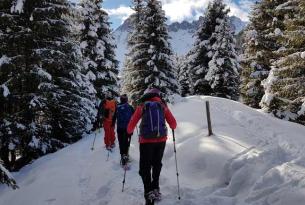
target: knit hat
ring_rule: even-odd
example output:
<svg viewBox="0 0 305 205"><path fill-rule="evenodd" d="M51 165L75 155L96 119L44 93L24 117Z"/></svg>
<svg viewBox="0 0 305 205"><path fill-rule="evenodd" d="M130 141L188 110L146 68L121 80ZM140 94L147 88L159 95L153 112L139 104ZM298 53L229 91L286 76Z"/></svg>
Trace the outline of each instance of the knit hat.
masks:
<svg viewBox="0 0 305 205"><path fill-rule="evenodd" d="M109 91L108 90L105 94L105 98L109 99L107 98L113 98L113 94Z"/></svg>
<svg viewBox="0 0 305 205"><path fill-rule="evenodd" d="M145 94L149 94L148 93L160 95L160 93L161 93L159 89L155 88L151 88L151 89L146 90Z"/></svg>
<svg viewBox="0 0 305 205"><path fill-rule="evenodd" d="M120 102L123 103L127 103L128 101L128 96L125 94L124 94L120 96Z"/></svg>

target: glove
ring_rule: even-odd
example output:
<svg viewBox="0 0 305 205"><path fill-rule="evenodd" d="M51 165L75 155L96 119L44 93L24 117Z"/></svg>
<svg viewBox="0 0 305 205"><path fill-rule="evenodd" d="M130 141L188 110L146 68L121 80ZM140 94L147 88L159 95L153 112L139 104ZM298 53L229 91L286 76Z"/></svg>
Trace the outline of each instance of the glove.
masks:
<svg viewBox="0 0 305 205"><path fill-rule="evenodd" d="M94 121L93 126L91 130L92 131L98 130L97 129L97 122L95 122Z"/></svg>

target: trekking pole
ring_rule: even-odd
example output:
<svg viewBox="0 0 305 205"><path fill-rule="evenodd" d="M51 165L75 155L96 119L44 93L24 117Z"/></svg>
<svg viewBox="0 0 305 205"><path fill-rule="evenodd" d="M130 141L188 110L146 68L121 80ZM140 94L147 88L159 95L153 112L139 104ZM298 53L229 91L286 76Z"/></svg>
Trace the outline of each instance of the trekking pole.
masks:
<svg viewBox="0 0 305 205"><path fill-rule="evenodd" d="M93 143L91 148L92 152L94 150L94 146L97 134L97 130L95 130L95 135Z"/></svg>
<svg viewBox="0 0 305 205"><path fill-rule="evenodd" d="M124 176L122 184L122 192L124 192L125 181L127 169L124 169Z"/></svg>
<svg viewBox="0 0 305 205"><path fill-rule="evenodd" d="M175 159L176 169L177 180L178 192L178 197L179 201L181 199L180 192L179 176L178 170L177 159L176 153L177 153L176 149L176 145L175 134L174 130L172 129L173 140L174 146Z"/></svg>
<svg viewBox="0 0 305 205"><path fill-rule="evenodd" d="M109 161L110 151L109 149L108 151L107 157L106 161Z"/></svg>

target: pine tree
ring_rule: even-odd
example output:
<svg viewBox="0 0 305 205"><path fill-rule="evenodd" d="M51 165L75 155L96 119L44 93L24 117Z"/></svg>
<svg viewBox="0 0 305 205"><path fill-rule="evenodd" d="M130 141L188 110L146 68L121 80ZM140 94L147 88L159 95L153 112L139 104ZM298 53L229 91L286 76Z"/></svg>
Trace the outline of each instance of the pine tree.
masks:
<svg viewBox="0 0 305 205"><path fill-rule="evenodd" d="M305 125L305 46L305 39L304 35L305 29L305 2L301 0L288 0L277 7L275 11L285 16L283 23L284 27L280 32L280 38L277 39L282 46L274 53L279 57L272 65L271 71L267 79L263 83L266 92L261 102L262 109L272 113L277 117L299 123Z"/></svg>
<svg viewBox="0 0 305 205"><path fill-rule="evenodd" d="M111 33L110 24L108 21L108 14L101 8L102 0L83 0L81 4L84 16L82 28L81 41L82 52L85 59L84 61L84 65L87 70L87 75L93 83L96 90L97 90L97 94L100 99L104 98L105 93L109 91L115 95L118 95L118 86L117 88L118 80L118 62L115 58L115 48L114 39Z"/></svg>
<svg viewBox="0 0 305 205"><path fill-rule="evenodd" d="M148 55L148 48L149 50L148 44L144 43L147 36L143 32L143 28L144 24L143 20L144 16L144 9L145 5L143 0L133 0L134 9L135 13L131 17L131 21L133 30L130 33L128 37L128 53L125 60L124 67L122 83L123 83L122 92L127 94L131 100L134 105L138 99L142 96L146 88L142 82L143 78L148 75L147 70L148 70L147 66L144 62L145 62Z"/></svg>
<svg viewBox="0 0 305 205"><path fill-rule="evenodd" d="M276 43L277 36L276 31L282 26L280 24L282 16L280 13L275 12L275 8L285 0L262 0L254 6L253 10L250 17L250 23L245 32L244 46L244 53L242 57L242 74L241 95L244 103L255 108L259 108L259 104L264 94L264 89L261 82L268 77L269 72L271 68L271 63L272 59L276 58L272 52L276 50L281 46Z"/></svg>
<svg viewBox="0 0 305 205"><path fill-rule="evenodd" d="M126 65L124 77L125 77L124 87L129 87L132 99L135 100L141 96L147 88L154 87L160 89L162 93L164 93L166 99L170 95L178 92L178 84L177 84L175 71L173 63L172 53L168 39L169 39L168 32L165 24L166 20L165 14L162 8L160 1L154 0L149 0L143 9L143 2L139 1L136 1L136 8L141 8L136 16L134 23L136 23L134 31L140 31L136 34L130 36L134 39L129 43L130 47L130 50L128 58L129 65L125 64Z"/></svg>
<svg viewBox="0 0 305 205"><path fill-rule="evenodd" d="M26 23L26 19L20 13L22 10L22 5L15 9L15 1L11 0L4 0L0 2L0 105L0 158L2 158L5 167L6 167L10 170L14 170L16 166L16 152L27 145L30 134L30 127L32 120L31 110L29 107L29 102L31 98L31 74L27 68L28 63L29 47L30 40L29 36L31 32Z"/></svg>
<svg viewBox="0 0 305 205"><path fill-rule="evenodd" d="M239 64L236 53L235 48L235 39L231 30L228 16L225 16L224 19L218 19L220 25L215 27L215 31L212 35L210 39L211 43L213 40L214 44L210 47L213 54L212 59L209 63L209 69L205 77L213 91L212 95L229 99L238 100L239 94Z"/></svg>
<svg viewBox="0 0 305 205"><path fill-rule="evenodd" d="M50 125L52 129L51 135L62 142L70 143L80 139L83 133L88 130L88 126L93 118L91 111L94 109L94 102L91 103L93 91L87 89L90 84L87 78L83 75L83 71L81 65L80 49L76 40L74 40L70 27L71 6L67 1L45 0L41 1L27 0L27 5L28 13L31 14L31 29L35 31L34 39L32 68L36 69L36 73L41 76L38 87L40 92L38 98L46 100L43 103L34 101L32 107L40 107L42 103L46 106L42 110L43 114L50 115ZM42 116L43 119L48 119L49 115L45 118Z"/></svg>
<svg viewBox="0 0 305 205"><path fill-rule="evenodd" d="M195 42L191 50L188 54L189 58L191 76L192 80L193 88L193 94L202 95L211 95L213 91L209 83L204 79L207 73L209 68L209 63L212 58L213 53L209 48L215 43L209 40L215 31L215 27L219 25L218 19L222 19L226 16L229 11L225 8L226 6L222 0L215 0L211 3L209 3L205 16L201 22L195 35Z"/></svg>
<svg viewBox="0 0 305 205"><path fill-rule="evenodd" d="M190 81L189 70L188 65L187 56L179 56L181 57L177 57L177 63L176 67L177 67L178 80L180 87L180 92L182 97L188 96L191 92Z"/></svg>
<svg viewBox="0 0 305 205"><path fill-rule="evenodd" d="M147 63L149 71L149 75L145 79L143 83L145 84L147 88L152 87L158 88L161 92L167 96L178 93L178 85L176 79L176 75L174 66L173 61L173 54L169 42L169 37L166 25L166 20L165 13L162 9L161 2L156 0L148 0L147 5L145 11L145 22L144 33L148 36L146 44L150 45L149 46L148 54L149 54Z"/></svg>
<svg viewBox="0 0 305 205"><path fill-rule="evenodd" d="M94 115L93 93L88 80L82 73L80 50L70 30L72 21L70 17L71 7L65 0L60 1L52 0L37 1L33 0L19 1L12 1L6 0L0 2L0 32L0 63L0 73L1 93L0 100L3 107L1 105L0 140L0 156L9 170L17 170L34 159L44 154L55 151L63 146L67 142L72 142L80 138L85 131L90 129L90 125ZM17 150L20 156L16 161Z"/></svg>

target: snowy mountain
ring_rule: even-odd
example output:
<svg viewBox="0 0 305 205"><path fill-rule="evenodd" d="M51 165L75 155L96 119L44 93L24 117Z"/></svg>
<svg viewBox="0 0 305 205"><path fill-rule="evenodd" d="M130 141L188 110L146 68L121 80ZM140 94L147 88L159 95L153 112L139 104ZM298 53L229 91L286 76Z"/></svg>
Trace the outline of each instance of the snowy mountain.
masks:
<svg viewBox="0 0 305 205"><path fill-rule="evenodd" d="M180 99L175 105L169 106L178 122L178 127L176 131L177 154L181 196L181 201L178 203L177 194L176 169L172 138L170 134L164 155L160 183L163 199L158 205L267 205L300 205L305 203L305 140L304 136L305 127L300 125L274 118L237 102L219 98L197 96ZM12 173L21 188L15 191L0 184L0 204L19 205L108 205L143 205L143 187L138 171L139 149L136 135L133 135L130 153L132 159L131 168L126 175L125 189L122 193L123 170L119 166L119 151L117 147L107 160L107 153L103 147L103 133L98 133L94 151L90 150L95 134L86 137L81 141L53 154L48 155L37 160L24 168L18 173ZM214 136L207 137L207 131L206 114L203 108L206 100L210 100L212 121Z"/></svg>
<svg viewBox="0 0 305 205"><path fill-rule="evenodd" d="M174 52L180 55L186 54L191 48L194 41L193 36L197 29L197 27L202 17L198 20L192 22L184 21L180 23L176 22L168 25L169 35L171 37L170 41ZM114 31L114 35L116 40L117 46L116 52L117 58L120 62L120 68L122 68L126 53L127 43L128 32L131 28L131 23L129 17L121 26ZM233 16L230 17L232 28L235 32L237 34L244 29L247 23L237 17Z"/></svg>

